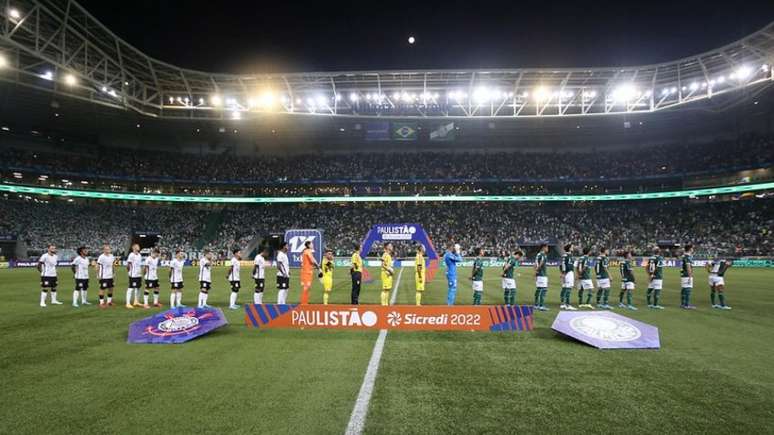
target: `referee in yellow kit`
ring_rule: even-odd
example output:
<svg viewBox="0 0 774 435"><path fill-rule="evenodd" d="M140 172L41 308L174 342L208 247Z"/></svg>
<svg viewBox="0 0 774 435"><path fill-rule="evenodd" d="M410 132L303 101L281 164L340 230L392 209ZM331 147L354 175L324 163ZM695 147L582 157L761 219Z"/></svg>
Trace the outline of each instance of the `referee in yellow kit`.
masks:
<svg viewBox="0 0 774 435"><path fill-rule="evenodd" d="M362 276L362 260L360 253L361 246L357 243L355 246L354 252L351 257L351 270L350 268L352 282L351 299L351 304L355 305L359 304L359 296L361 288Z"/></svg>

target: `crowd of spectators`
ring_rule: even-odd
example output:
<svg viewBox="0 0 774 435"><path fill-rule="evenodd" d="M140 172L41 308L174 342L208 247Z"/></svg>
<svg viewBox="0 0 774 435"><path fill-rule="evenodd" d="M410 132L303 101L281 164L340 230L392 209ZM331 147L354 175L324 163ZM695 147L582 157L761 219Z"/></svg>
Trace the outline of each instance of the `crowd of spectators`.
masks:
<svg viewBox="0 0 774 435"><path fill-rule="evenodd" d="M636 178L769 165L774 161L774 137L747 136L731 140L720 140L710 143L689 145L669 144L635 148L592 150L588 151L455 153L441 152L325 154L282 156L245 156L229 154L193 154L174 152L111 148L84 154L33 151L7 148L0 149L0 169L49 174L65 173L102 177L121 177L137 180L165 179L182 183L274 183L328 180L449 180L454 179L477 180L492 178L505 179L565 180L572 178L599 180L614 178Z"/></svg>
<svg viewBox="0 0 774 435"><path fill-rule="evenodd" d="M321 204L232 206L222 209L205 208L193 206L132 206L96 203L87 205L62 202L43 203L8 199L0 202L0 234L16 235L27 243L29 250L42 251L49 242L70 250L83 244L94 250L109 242L119 253L127 251L133 231L157 231L163 235L160 245L167 253L179 248L185 251L208 247L224 258L233 247L245 248L252 241L293 228L314 228L324 231L325 244L339 255L349 255L354 245L362 240L372 225L382 223L417 223L422 225L439 250L452 241L461 244L465 251L472 252L474 247L481 247L491 254L541 240L563 243L569 241L586 246L606 246L612 249L630 249L645 255L659 241L694 243L701 254L742 255L774 255L774 199L760 199L707 203L688 203L676 200L664 201L568 204L489 203L391 203ZM412 245L398 245L398 256L409 255L413 250Z"/></svg>

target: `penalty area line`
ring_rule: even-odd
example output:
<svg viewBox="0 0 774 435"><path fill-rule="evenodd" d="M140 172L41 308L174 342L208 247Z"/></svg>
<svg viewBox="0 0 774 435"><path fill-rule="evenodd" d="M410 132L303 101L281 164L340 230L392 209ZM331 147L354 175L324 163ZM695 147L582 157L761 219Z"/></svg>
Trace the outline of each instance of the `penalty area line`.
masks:
<svg viewBox="0 0 774 435"><path fill-rule="evenodd" d="M373 349L371 357L350 418L345 433L347 435L360 435L363 431L376 378L378 371L388 331L385 329L381 329ZM394 305L396 300L403 269L402 267L394 285L390 301L390 305Z"/></svg>

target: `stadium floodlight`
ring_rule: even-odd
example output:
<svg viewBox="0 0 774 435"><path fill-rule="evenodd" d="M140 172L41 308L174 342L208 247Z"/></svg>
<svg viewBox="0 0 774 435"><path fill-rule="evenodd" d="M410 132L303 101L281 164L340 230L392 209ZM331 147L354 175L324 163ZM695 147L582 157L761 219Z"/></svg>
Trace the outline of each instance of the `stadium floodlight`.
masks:
<svg viewBox="0 0 774 435"><path fill-rule="evenodd" d="M47 71L46 71L41 75L39 76L45 80L52 81L53 79L53 72L49 70Z"/></svg>
<svg viewBox="0 0 774 435"><path fill-rule="evenodd" d="M721 84L724 83L725 79L725 76L719 76L717 79L717 83Z"/></svg>
<svg viewBox="0 0 774 435"><path fill-rule="evenodd" d="M241 120L242 118L241 112L237 110L236 110L232 112L232 119L235 120Z"/></svg>
<svg viewBox="0 0 774 435"><path fill-rule="evenodd" d="M584 91L582 95L584 98L588 99L592 99L596 97L597 96L597 92L594 90L590 90L592 91Z"/></svg>
<svg viewBox="0 0 774 435"><path fill-rule="evenodd" d="M479 87L474 90L473 97L476 102L476 103L480 104L489 101L490 97L490 90L485 87Z"/></svg>
<svg viewBox="0 0 774 435"><path fill-rule="evenodd" d="M626 83L619 86L613 91L612 95L613 101L622 101L624 102L629 101L640 95L638 91L634 85L630 83Z"/></svg>
<svg viewBox="0 0 774 435"><path fill-rule="evenodd" d="M550 90L546 87L540 86L534 90L533 95L534 99L538 102L542 102L549 98L550 98L551 94Z"/></svg>
<svg viewBox="0 0 774 435"><path fill-rule="evenodd" d="M318 95L316 98L316 103L320 105L321 106L323 106L327 104L327 99L326 97L322 95Z"/></svg>
<svg viewBox="0 0 774 435"><path fill-rule="evenodd" d="M741 81L746 79L751 75L752 71L750 67L745 65L743 65L736 69L735 73L735 78Z"/></svg>
<svg viewBox="0 0 774 435"><path fill-rule="evenodd" d="M21 18L21 14L19 10L15 8L10 8L8 12L8 16L12 19L17 20Z"/></svg>
<svg viewBox="0 0 774 435"><path fill-rule="evenodd" d="M173 104L175 100L174 101L174 97L170 96L169 99L169 103L172 104Z"/></svg>
<svg viewBox="0 0 774 435"><path fill-rule="evenodd" d="M199 101L199 105L204 105L205 103L205 102L204 98L200 97L198 101Z"/></svg>
<svg viewBox="0 0 774 435"><path fill-rule="evenodd" d="M107 93L111 96L115 98L119 97L118 96L115 90L112 89Z"/></svg>
<svg viewBox="0 0 774 435"><path fill-rule="evenodd" d="M210 102L212 106L221 106L222 104L222 97L218 95L212 95L210 98Z"/></svg>
<svg viewBox="0 0 774 435"><path fill-rule="evenodd" d="M525 99L529 97L529 93L528 91L524 91L522 94L522 98L526 98Z"/></svg>
<svg viewBox="0 0 774 435"><path fill-rule="evenodd" d="M350 93L349 97L350 101L354 103L358 101L359 100L359 96L357 94L353 92L354 93Z"/></svg>
<svg viewBox="0 0 774 435"><path fill-rule="evenodd" d="M697 82L693 82L689 85L689 89L692 91L694 91L698 89L699 85Z"/></svg>
<svg viewBox="0 0 774 435"><path fill-rule="evenodd" d="M769 66L768 64L765 64L761 65L761 70L765 72L768 72L769 70Z"/></svg>
<svg viewBox="0 0 774 435"><path fill-rule="evenodd" d="M0 55L0 68L2 68L6 67L8 63L6 57L2 55Z"/></svg>
<svg viewBox="0 0 774 435"><path fill-rule="evenodd" d="M314 98L310 97L308 97L306 102L307 104L307 106L315 106L316 104Z"/></svg>
<svg viewBox="0 0 774 435"><path fill-rule="evenodd" d="M340 94L336 93L334 96L334 100L337 101L341 101L342 97ZM319 97L318 98L319 100Z"/></svg>

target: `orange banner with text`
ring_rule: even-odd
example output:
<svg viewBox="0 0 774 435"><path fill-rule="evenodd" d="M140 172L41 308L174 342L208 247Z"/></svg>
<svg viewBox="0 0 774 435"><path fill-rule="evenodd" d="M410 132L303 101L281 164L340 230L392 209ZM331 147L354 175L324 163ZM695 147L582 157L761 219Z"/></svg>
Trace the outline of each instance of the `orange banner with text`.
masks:
<svg viewBox="0 0 774 435"><path fill-rule="evenodd" d="M336 329L375 330L385 329L408 330L433 330L524 331L533 330L533 315L532 306L431 306L395 305L388 306L374 305L311 305L249 304L244 306L246 326L261 328Z"/></svg>

